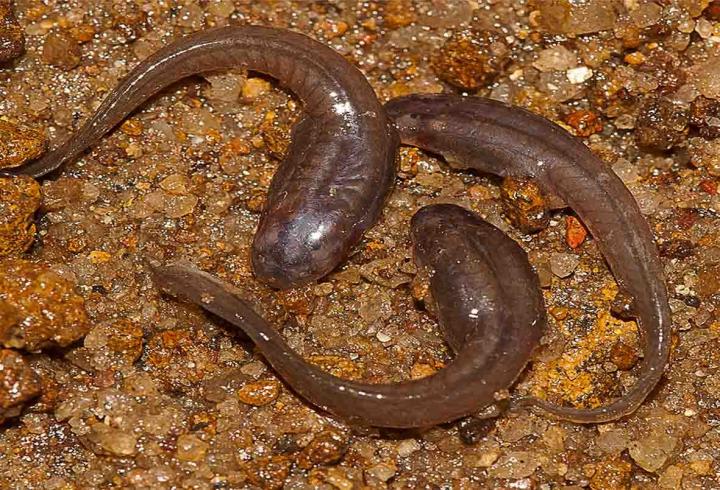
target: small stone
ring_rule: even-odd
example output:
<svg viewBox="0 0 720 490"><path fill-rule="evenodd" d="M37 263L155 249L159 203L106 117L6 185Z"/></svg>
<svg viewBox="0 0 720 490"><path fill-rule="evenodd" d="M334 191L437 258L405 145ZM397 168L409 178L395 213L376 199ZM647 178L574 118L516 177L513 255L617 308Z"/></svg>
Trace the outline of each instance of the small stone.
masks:
<svg viewBox="0 0 720 490"><path fill-rule="evenodd" d="M648 436L630 443L629 448L630 455L637 464L646 471L653 473L663 467L665 463L676 447L678 442L677 438L669 434L662 428L655 428Z"/></svg>
<svg viewBox="0 0 720 490"><path fill-rule="evenodd" d="M298 458L297 463L300 468L308 469L318 465L328 465L337 463L341 460L348 448L348 441L346 436L339 432L331 430L327 430L316 435L313 439L301 452Z"/></svg>
<svg viewBox="0 0 720 490"><path fill-rule="evenodd" d="M592 69L585 66L581 66L567 70L566 74L568 81L572 84L579 84L583 83L588 80L592 77L594 73Z"/></svg>
<svg viewBox="0 0 720 490"><path fill-rule="evenodd" d="M172 195L165 201L164 208L165 215L169 218L175 219L192 214L198 203L198 197L191 194L185 195Z"/></svg>
<svg viewBox="0 0 720 490"><path fill-rule="evenodd" d="M599 119L597 114L591 111L585 110L576 110L569 114L564 119L565 122L574 129L575 135L582 137L587 137L600 132L603 130L603 124Z"/></svg>
<svg viewBox="0 0 720 490"><path fill-rule="evenodd" d="M0 425L8 419L20 415L24 403L40 394L41 388L40 378L29 366L20 353L3 348L0 352ZM0 311L0 317L4 312Z"/></svg>
<svg viewBox="0 0 720 490"><path fill-rule="evenodd" d="M619 14L622 10L622 2L618 0L589 0L575 3L568 0L535 0L534 4L539 12L538 25L545 31L552 34L587 34L611 29L615 26Z"/></svg>
<svg viewBox="0 0 720 490"><path fill-rule="evenodd" d="M0 4L0 65L18 57L23 53L25 46L25 40L23 28L19 24L14 15L12 7L12 2L3 0Z"/></svg>
<svg viewBox="0 0 720 490"><path fill-rule="evenodd" d="M124 457L131 456L136 453L136 447L137 439L134 435L112 427L100 422L96 422L91 426L88 438L93 442L97 444L105 451L115 456Z"/></svg>
<svg viewBox="0 0 720 490"><path fill-rule="evenodd" d="M439 78L450 84L466 90L476 90L492 83L509 61L509 50L501 36L495 32L484 30L463 30L453 34L433 57L432 64L433 69Z"/></svg>
<svg viewBox="0 0 720 490"><path fill-rule="evenodd" d="M565 253L553 253L550 258L550 265L552 273L561 278L569 277L575 270L579 264L580 259L577 255Z"/></svg>
<svg viewBox="0 0 720 490"><path fill-rule="evenodd" d="M38 158L43 152L45 148L45 140L44 135L37 131L30 129L20 127L16 125L0 119L0 168L10 168L19 166L30 160Z"/></svg>
<svg viewBox="0 0 720 490"><path fill-rule="evenodd" d="M256 77L248 78L242 88L242 94L243 98L249 101L252 101L265 94L269 91L271 87L269 82L264 79Z"/></svg>
<svg viewBox="0 0 720 490"><path fill-rule="evenodd" d="M576 67L578 63L577 55L562 45L559 45L542 50L538 55L538 58L532 64L534 67L543 72L558 71L565 71Z"/></svg>
<svg viewBox="0 0 720 490"><path fill-rule="evenodd" d="M190 183L189 179L185 176L180 174L172 174L161 181L159 185L165 191L171 194L178 195L182 195L187 194Z"/></svg>
<svg viewBox="0 0 720 490"><path fill-rule="evenodd" d="M646 101L641 107L637 118L635 135L638 145L647 148L658 150L668 150L684 141L686 137L686 128L690 119L686 110L666 99L658 98L653 98Z"/></svg>
<svg viewBox="0 0 720 490"><path fill-rule="evenodd" d="M525 178L507 177L503 179L500 189L501 193L501 201L504 211L511 223L525 233L531 233L539 231L549 226L550 217L548 213L546 201L539 187L532 180Z"/></svg>
<svg viewBox="0 0 720 490"><path fill-rule="evenodd" d="M692 103L690 110L690 118L689 122L691 126L697 129L701 137L708 139L712 139L720 137L720 101L711 99L699 95Z"/></svg>
<svg viewBox="0 0 720 490"><path fill-rule="evenodd" d="M45 266L19 259L8 259L0 263L0 309L13 313L0 316L0 343L6 347L35 351L48 347L64 347L83 337L90 328L82 297L76 294L74 285Z"/></svg>
<svg viewBox="0 0 720 490"><path fill-rule="evenodd" d="M125 121L120 127L121 131L126 134L130 136L138 136L142 135L143 129L143 125L141 121L137 119L133 118Z"/></svg>
<svg viewBox="0 0 720 490"><path fill-rule="evenodd" d="M246 78L245 73L241 71L231 72L225 72L213 74L207 74L203 76L211 85L204 89L204 93L207 98L212 101L231 103L237 101L243 90Z"/></svg>
<svg viewBox="0 0 720 490"><path fill-rule="evenodd" d="M376 337L379 341L384 343L389 342L392 340L392 337L383 332L378 332L376 335Z"/></svg>
<svg viewBox="0 0 720 490"><path fill-rule="evenodd" d="M271 490L279 490L283 488L285 480L290 473L292 462L290 458L286 455L276 455L256 458L243 466L247 474L248 482L261 488Z"/></svg>
<svg viewBox="0 0 720 490"><path fill-rule="evenodd" d="M673 490L676 489L681 488L681 484L684 473L684 471L682 467L675 465L670 465L663 472L658 479L658 486L663 489Z"/></svg>
<svg viewBox="0 0 720 490"><path fill-rule="evenodd" d="M178 436L177 445L177 456L179 460L197 462L201 461L205 458L209 445L194 435L188 434Z"/></svg>
<svg viewBox="0 0 720 490"><path fill-rule="evenodd" d="M42 54L42 58L45 63L52 65L63 70L68 71L76 67L80 64L82 52L80 45L72 36L64 32L55 32L48 34L43 45Z"/></svg>
<svg viewBox="0 0 720 490"><path fill-rule="evenodd" d="M254 406L261 406L269 404L279 396L280 390L280 383L274 380L263 380L246 384L238 391L237 396L243 403Z"/></svg>
<svg viewBox="0 0 720 490"><path fill-rule="evenodd" d="M512 451L502 456L490 469L489 473L493 478L514 479L526 478L533 474L540 465L537 455L531 452L519 451Z"/></svg>
<svg viewBox="0 0 720 490"><path fill-rule="evenodd" d="M33 219L41 201L39 184L33 179L25 176L6 178L0 178L0 258L19 255L26 251L32 244L36 233L36 227Z"/></svg>
<svg viewBox="0 0 720 490"><path fill-rule="evenodd" d="M639 360L639 356L636 349L623 342L617 342L612 346L610 353L610 361L621 370L631 370Z"/></svg>
<svg viewBox="0 0 720 490"><path fill-rule="evenodd" d="M367 469L366 472L371 476L383 482L386 482L396 475L397 469L396 465L392 462L382 462L384 463L379 463Z"/></svg>
<svg viewBox="0 0 720 490"><path fill-rule="evenodd" d="M573 216L566 216L566 243L573 249L578 248L585 240L588 233L585 227L578 219Z"/></svg>
<svg viewBox="0 0 720 490"><path fill-rule="evenodd" d="M403 457L408 457L413 453L421 449L422 447L419 442L415 439L407 439L402 441L398 444L397 449L398 456Z"/></svg>

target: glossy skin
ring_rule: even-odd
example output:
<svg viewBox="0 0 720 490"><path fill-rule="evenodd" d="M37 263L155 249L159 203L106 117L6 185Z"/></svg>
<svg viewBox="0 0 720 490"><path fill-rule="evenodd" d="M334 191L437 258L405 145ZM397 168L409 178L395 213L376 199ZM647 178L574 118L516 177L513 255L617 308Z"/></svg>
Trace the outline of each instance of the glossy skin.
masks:
<svg viewBox="0 0 720 490"><path fill-rule="evenodd" d="M596 409L578 409L555 406L539 399L521 399L516 405L535 405L561 418L581 423L590 423L610 421L631 413L639 406L660 380L669 357L671 321L662 267L651 231L632 196L617 176L595 156L580 141L552 122L519 108L509 106L493 100L449 95L415 95L392 100L386 106L389 116L395 120L402 142L442 155L450 165L459 168L470 168L502 176L530 177L548 194L560 198L577 213L592 233L621 288L634 298L634 307L643 333L644 357L636 383L624 396ZM525 297L515 296L503 308L510 309L525 308Z"/></svg>
<svg viewBox="0 0 720 490"><path fill-rule="evenodd" d="M240 67L264 73L277 79L303 101L305 117L295 126L287 155L274 176L253 245L252 262L256 277L277 288L287 288L310 282L327 274L339 264L379 216L396 174L395 157L397 137L372 89L360 71L331 49L303 35L285 30L250 26L213 29L188 36L160 50L142 62L111 92L88 122L65 143L39 160L9 172L39 177L54 171L86 150L154 94L185 77L204 72Z"/></svg>
<svg viewBox="0 0 720 490"><path fill-rule="evenodd" d="M186 263L154 268L155 282L168 291L188 299L240 328L250 337L273 367L294 390L312 403L353 423L381 427L406 428L427 426L450 421L475 412L495 401L495 393L509 386L523 369L540 339L545 322L545 312L537 278L530 266L524 251L500 231L467 210L454 205L433 205L421 209L411 220L416 264L428 272L432 296L436 302L439 324L456 356L449 364L434 375L418 380L392 384L366 384L342 379L327 373L308 363L295 353L274 328L252 310L233 287ZM517 298L524 298L524 309L505 308Z"/></svg>

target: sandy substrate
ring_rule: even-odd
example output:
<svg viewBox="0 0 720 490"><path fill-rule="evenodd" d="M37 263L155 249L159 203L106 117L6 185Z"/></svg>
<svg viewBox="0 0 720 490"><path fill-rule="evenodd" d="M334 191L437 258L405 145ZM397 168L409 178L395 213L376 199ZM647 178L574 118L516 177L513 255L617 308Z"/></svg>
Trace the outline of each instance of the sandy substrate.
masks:
<svg viewBox="0 0 720 490"><path fill-rule="evenodd" d="M0 2L0 35L17 44L19 24L26 37L26 53L0 67L0 165L35 156L44 137L52 147L73 132L135 63L169 41L202 28L232 24L256 24L294 29L330 45L362 69L382 100L413 92L465 91L521 105L565 126L590 146L628 185L656 235L666 271L676 336L668 375L637 413L620 422L582 427L526 412L504 416L477 428L473 445L456 423L420 431L387 432L351 427L308 406L288 389L232 327L218 323L197 308L161 294L150 280L145 260L187 259L241 288L281 329L284 336L301 355L339 376L380 383L423 377L444 366L449 353L432 318L418 307L409 287L415 273L408 236L410 216L425 203L452 202L471 208L515 238L527 250L543 284L550 322L541 348L513 390L573 406L596 407L632 386L640 354L637 325L610 314L618 306L617 287L594 243L570 212L555 212L540 223L526 223L540 197L524 183L504 183L481 175L450 170L443 162L412 148L401 149L396 187L382 217L344 266L318 284L285 292L272 291L252 278L248 251L267 187L303 105L270 79L237 71L191 78L160 94L90 152L38 187L32 180L5 179L0 194L0 342L8 349L0 351L0 487L38 489L109 488L581 488L720 488L720 239L718 232L720 161L720 1L548 1L390 0L385 2L268 0L142 1L121 0L15 1L16 24ZM542 230L526 235L519 225ZM15 57L13 44L3 52Z"/></svg>

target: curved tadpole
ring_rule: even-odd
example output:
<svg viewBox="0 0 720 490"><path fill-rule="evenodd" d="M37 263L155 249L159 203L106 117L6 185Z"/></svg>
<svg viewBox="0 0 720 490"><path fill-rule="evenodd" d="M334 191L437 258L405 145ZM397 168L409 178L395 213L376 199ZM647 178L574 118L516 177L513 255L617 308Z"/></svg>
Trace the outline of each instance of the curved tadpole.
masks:
<svg viewBox="0 0 720 490"><path fill-rule="evenodd" d="M621 289L633 297L644 342L644 359L639 370L637 382L622 396L601 407L590 409L561 407L536 398L519 399L512 405L538 407L562 419L582 423L596 423L614 420L634 412L661 379L669 358L670 346L671 319L662 266L651 230L633 197L619 178L579 140L551 121L523 109L486 98L436 95L412 95L391 100L385 106L390 116L395 120L402 142L443 156L450 165L456 168L470 168L500 176L525 177L533 179L546 194L558 197L577 213L591 232L617 280ZM516 308L515 303L507 303L504 308Z"/></svg>
<svg viewBox="0 0 720 490"><path fill-rule="evenodd" d="M237 289L186 262L153 268L154 282L162 289L192 302L243 330L283 380L305 399L355 425L392 428L419 428L452 421L479 411L496 401L497 394L508 388L524 368L539 342L545 323L545 312L537 278L521 248L503 233L474 214L457 205L430 205L416 212L411 224L416 264L430 272L430 291L435 304L440 327L455 356L446 366L432 375L422 379L388 384L372 384L346 380L322 371L299 356L270 324L255 312ZM505 308L510 303L517 304L517 308Z"/></svg>
<svg viewBox="0 0 720 490"><path fill-rule="evenodd" d="M278 80L302 101L304 116L293 128L291 144L271 183L252 249L252 261L255 274L260 280L276 288L288 288L311 282L329 273L345 259L364 233L378 218L395 179L398 138L372 88L359 70L334 50L304 35L289 30L252 26L238 26L204 30L180 39L154 53L140 63L111 91L88 121L64 143L41 158L20 167L4 170L8 174L41 177L59 169L95 143L150 98L177 81L196 74L240 67L266 74Z"/></svg>

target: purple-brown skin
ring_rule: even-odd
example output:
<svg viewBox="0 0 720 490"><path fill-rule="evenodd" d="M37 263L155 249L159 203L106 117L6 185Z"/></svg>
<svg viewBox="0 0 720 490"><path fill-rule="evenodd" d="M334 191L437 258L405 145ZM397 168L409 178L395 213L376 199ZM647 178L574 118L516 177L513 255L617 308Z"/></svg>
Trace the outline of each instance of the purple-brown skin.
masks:
<svg viewBox="0 0 720 490"><path fill-rule="evenodd" d="M643 335L644 357L635 385L623 396L604 406L592 409L559 407L537 399L521 399L515 404L537 406L561 418L580 423L594 423L614 420L631 413L640 405L660 380L668 360L670 347L671 321L663 270L651 231L632 196L620 179L583 144L563 129L544 118L522 109L484 98L449 95L414 95L395 99L385 105L388 114L395 120L402 142L443 156L452 167L465 169L469 168L501 176L531 177L545 193L558 197L574 210L590 230L621 288L634 298L634 307ZM526 307L527 298L517 295L501 308L514 310ZM516 354L508 346L511 357Z"/></svg>
<svg viewBox="0 0 720 490"><path fill-rule="evenodd" d="M476 215L458 206L445 204L428 206L415 213L411 224L416 264L428 273L431 293L436 303L438 321L448 343L457 356L442 369L423 379L391 384L371 384L345 380L329 374L310 364L292 350L279 333L250 307L231 286L185 263L153 268L154 280L162 288L197 304L242 329L251 339L280 376L300 395L315 405L352 423L378 427L407 428L428 426L454 420L477 411L493 403L497 392L507 389L523 369L540 339L545 323L545 311L538 281L528 262L526 254L515 242ZM507 308L522 298L524 308Z"/></svg>
<svg viewBox="0 0 720 490"><path fill-rule="evenodd" d="M397 136L374 92L361 72L333 50L306 36L282 29L249 26L220 28L195 33L160 50L142 62L110 93L87 123L65 143L41 159L9 172L40 177L52 172L87 149L151 97L175 82L194 74L238 67L260 72L275 78L302 100L305 117L293 128L291 144L271 183L265 207L253 242L252 260L255 276L275 288L288 288L311 282L329 273L345 258L367 229L374 224L392 187L396 173L395 156L398 143Z"/></svg>

